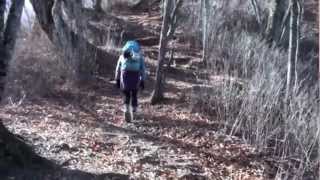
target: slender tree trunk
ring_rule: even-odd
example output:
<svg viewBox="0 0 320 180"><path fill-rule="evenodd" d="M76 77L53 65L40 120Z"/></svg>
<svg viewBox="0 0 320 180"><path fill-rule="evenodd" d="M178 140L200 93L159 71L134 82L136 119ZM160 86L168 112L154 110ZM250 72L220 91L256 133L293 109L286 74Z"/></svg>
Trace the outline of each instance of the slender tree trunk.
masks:
<svg viewBox="0 0 320 180"><path fill-rule="evenodd" d="M320 104L320 59L319 57L318 64L318 107ZM320 30L320 13L318 13L318 27ZM320 163L320 148L318 148L318 157ZM320 12L320 3L318 3L318 12ZM320 117L320 108L318 108L318 117ZM320 129L320 121L319 119L318 126L319 128L317 129ZM320 176L320 169L319 167L318 175ZM320 43L320 35L318 40L319 40ZM320 141L320 135L319 137L319 143ZM320 46L319 48L319 53L320 51Z"/></svg>
<svg viewBox="0 0 320 180"><path fill-rule="evenodd" d="M163 66L165 62L165 58L167 50L168 39L167 34L169 30L169 26L171 5L170 0L164 0L164 12L162 25L160 38L159 51L157 68L156 73L156 79L154 91L151 98L151 104L155 104L162 100L164 97L164 72L164 68Z"/></svg>
<svg viewBox="0 0 320 180"><path fill-rule="evenodd" d="M299 26L298 13L299 15L298 8L298 0L290 0L290 8L291 14L290 21L290 25L289 29L290 29L288 57L287 75L286 94L286 101L288 102L291 97L293 92L296 88L297 84L296 72L296 68L298 57L298 45L299 39Z"/></svg>
<svg viewBox="0 0 320 180"><path fill-rule="evenodd" d="M209 0L201 0L202 22L202 26L203 30L202 35L203 50L202 58L202 62L205 64L207 64L208 59L208 37L209 19L210 7Z"/></svg>
<svg viewBox="0 0 320 180"><path fill-rule="evenodd" d="M5 26L4 18L5 14L6 4L6 0L0 0L0 56L4 53L2 52L3 48L3 38ZM4 90L5 81L6 71L6 65L4 60L3 58L5 57L0 57L0 99L1 101L2 94Z"/></svg>
<svg viewBox="0 0 320 180"><path fill-rule="evenodd" d="M291 10L289 5L287 9L287 10L283 18L281 25L281 34L279 38L280 39L276 41L277 45L281 45L284 46L288 45L288 41L289 35L288 36L289 30L290 16L290 12Z"/></svg>
<svg viewBox="0 0 320 180"><path fill-rule="evenodd" d="M268 22L265 34L269 42L278 42L280 38L282 30L281 27L286 10L287 4L285 0L272 0L271 5L269 8Z"/></svg>
<svg viewBox="0 0 320 180"><path fill-rule="evenodd" d="M296 23L297 29L296 36L296 44L295 61L295 88L298 88L299 82L298 66L300 53L300 47L301 29L301 22L303 10L303 8L302 4L300 0L296 0L297 7L296 11L297 15Z"/></svg>
<svg viewBox="0 0 320 180"><path fill-rule="evenodd" d="M177 27L178 19L177 14L179 9L182 5L183 0L177 0L179 1L173 0L175 1L170 1L171 5L170 3L170 12L169 23L170 21L167 35L168 40L171 40L173 37Z"/></svg>
<svg viewBox="0 0 320 180"><path fill-rule="evenodd" d="M6 6L6 0L0 0L0 41L4 40L3 39L3 35L5 27L4 18Z"/></svg>
<svg viewBox="0 0 320 180"><path fill-rule="evenodd" d="M251 4L254 10L257 21L260 26L261 26L262 23L260 10L259 6L256 0L251 0Z"/></svg>
<svg viewBox="0 0 320 180"><path fill-rule="evenodd" d="M318 96L319 101L318 99L318 108L319 106L320 104L320 59L319 57L318 66L318 87L319 85L318 92L319 95ZM318 28L320 29L320 3L318 3ZM318 148L318 162L320 162L320 148ZM320 129L320 121L318 118L318 129ZM318 109L318 117L320 117L320 109L319 107ZM318 173L318 177L320 177L320 169L319 167ZM320 142L320 135L318 141ZM319 46L319 51L317 52L320 52L320 48ZM320 43L320 36L318 40L319 40Z"/></svg>

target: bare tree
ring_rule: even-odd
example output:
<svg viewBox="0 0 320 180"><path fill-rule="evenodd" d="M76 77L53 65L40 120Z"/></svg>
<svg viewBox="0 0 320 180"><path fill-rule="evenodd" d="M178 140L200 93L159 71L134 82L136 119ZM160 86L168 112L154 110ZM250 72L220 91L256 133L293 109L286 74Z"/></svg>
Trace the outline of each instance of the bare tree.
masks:
<svg viewBox="0 0 320 180"><path fill-rule="evenodd" d="M208 43L209 43L208 39L208 35L209 21L210 7L209 0L201 0L201 5L202 23L202 41L203 47L202 62L205 64L207 64L208 52Z"/></svg>
<svg viewBox="0 0 320 180"><path fill-rule="evenodd" d="M172 9L171 5L170 0L165 0L164 3L164 12L162 26L161 31L159 48L158 63L156 73L156 80L155 87L154 91L152 95L151 102L153 104L155 104L163 99L164 95L164 86L164 81L163 83L164 77L164 68L163 66L165 62L165 58L166 54L168 41L167 34L169 29L170 13L171 9Z"/></svg>
<svg viewBox="0 0 320 180"><path fill-rule="evenodd" d="M301 6L299 2L299 0L290 0L290 27L289 46L288 53L287 74L286 95L286 100L289 101L291 94L292 96L292 92L296 89L298 81L297 64L299 56L299 42L300 36L299 32L300 26Z"/></svg>
<svg viewBox="0 0 320 180"><path fill-rule="evenodd" d="M282 29L281 27L285 14L287 7L287 1L283 0L271 0L270 3L269 11L268 20L266 31L265 33L267 38L269 42L278 42L282 33Z"/></svg>
<svg viewBox="0 0 320 180"><path fill-rule="evenodd" d="M174 2L170 0L164 0L164 8L163 19L160 38L159 51L157 68L156 73L156 79L154 91L151 98L151 104L155 104L162 100L164 97L164 91L165 79L164 66L166 59L167 47L168 43L173 36L175 32L177 25L177 13L178 9L182 4L182 0L178 0L177 2Z"/></svg>
<svg viewBox="0 0 320 180"><path fill-rule="evenodd" d="M262 22L260 8L257 2L257 0L252 0L250 1L254 11L257 21L261 27Z"/></svg>

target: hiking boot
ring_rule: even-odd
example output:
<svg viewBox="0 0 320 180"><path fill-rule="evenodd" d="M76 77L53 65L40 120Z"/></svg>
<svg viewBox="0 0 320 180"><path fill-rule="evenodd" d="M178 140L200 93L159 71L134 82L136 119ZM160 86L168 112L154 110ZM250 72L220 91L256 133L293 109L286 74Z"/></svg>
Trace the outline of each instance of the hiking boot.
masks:
<svg viewBox="0 0 320 180"><path fill-rule="evenodd" d="M136 117L135 116L135 112L133 111L131 111L130 116L130 120L133 121L134 121Z"/></svg>
<svg viewBox="0 0 320 180"><path fill-rule="evenodd" d="M137 120L141 119L141 115L137 108L138 107L132 107L132 120Z"/></svg>
<svg viewBox="0 0 320 180"><path fill-rule="evenodd" d="M130 109L128 105L125 105L124 110L124 117L126 122L130 123L131 121L131 116Z"/></svg>
<svg viewBox="0 0 320 180"><path fill-rule="evenodd" d="M132 121L132 116L130 112L129 111L124 113L125 120L128 124L129 123Z"/></svg>
<svg viewBox="0 0 320 180"><path fill-rule="evenodd" d="M137 112L137 107L132 107L132 112L135 113Z"/></svg>

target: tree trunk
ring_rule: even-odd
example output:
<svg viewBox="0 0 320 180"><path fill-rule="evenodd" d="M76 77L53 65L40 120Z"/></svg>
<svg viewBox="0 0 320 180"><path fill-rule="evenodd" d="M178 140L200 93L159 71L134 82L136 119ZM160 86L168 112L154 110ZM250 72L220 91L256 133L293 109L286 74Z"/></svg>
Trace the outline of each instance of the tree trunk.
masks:
<svg viewBox="0 0 320 180"><path fill-rule="evenodd" d="M50 40L53 41L54 37L53 37L55 29L54 27L54 23L52 13L52 9L54 2L54 0L44 0L46 1L40 0L30 0L32 4L34 10L38 21L42 29L47 35Z"/></svg>
<svg viewBox="0 0 320 180"><path fill-rule="evenodd" d="M164 72L164 68L163 66L165 62L165 58L167 50L168 39L167 35L169 28L170 14L170 10L172 9L171 5L170 0L164 0L164 12L162 25L160 38L159 51L157 68L156 73L156 79L154 91L152 95L151 102L151 104L155 104L162 100L164 97Z"/></svg>
<svg viewBox="0 0 320 180"><path fill-rule="evenodd" d="M3 26L5 26L4 19L5 12L6 6L6 0L0 0L0 43L3 39L3 35L5 27Z"/></svg>
<svg viewBox="0 0 320 180"><path fill-rule="evenodd" d="M24 0L14 0L11 5L9 13L7 19L6 26L4 29L2 42L1 40L0 45L0 95L0 99L2 99L5 83L5 78L6 78L9 61L10 61L14 52L14 49L18 32L20 29L21 21L21 17L24 4Z"/></svg>
<svg viewBox="0 0 320 180"><path fill-rule="evenodd" d="M268 42L273 42L277 43L279 40L281 36L282 31L281 27L286 10L287 4L285 0L272 0L272 1L270 4L269 11L267 29L266 27L266 32L265 32Z"/></svg>
<svg viewBox="0 0 320 180"><path fill-rule="evenodd" d="M286 95L286 100L288 103L290 99L292 95L292 94L296 88L297 84L296 65L298 58L298 54L299 32L299 22L298 18L299 14L298 5L298 0L290 0L290 14L291 12L290 21L290 26L289 30L290 30L289 42L288 59L287 74Z"/></svg>
<svg viewBox="0 0 320 180"><path fill-rule="evenodd" d="M103 12L103 10L101 6L102 2L102 0L96 0L95 3L94 7L97 12Z"/></svg>
<svg viewBox="0 0 320 180"><path fill-rule="evenodd" d="M203 47L202 62L205 64L207 64L208 58L208 37L209 19L210 7L209 0L201 0L201 4L202 10L201 8L202 14L202 29L203 27L202 38Z"/></svg>
<svg viewBox="0 0 320 180"><path fill-rule="evenodd" d="M282 47L287 47L289 43L289 35L290 31L289 33L290 19L290 14L291 10L289 5L287 9L287 10L283 18L281 25L281 34L278 40L276 41L277 45L284 46Z"/></svg>
<svg viewBox="0 0 320 180"><path fill-rule="evenodd" d="M6 24L6 27L3 36L3 44L5 55L6 64L10 60L13 54L14 47L16 42L18 31L20 30L21 22L21 18L24 5L24 0L13 0L11 5L8 17Z"/></svg>
<svg viewBox="0 0 320 180"><path fill-rule="evenodd" d="M173 0L175 1L170 1L171 5L169 6L171 7L170 10L169 25L169 29L167 34L167 38L170 40L172 39L176 30L178 22L178 16L177 14L179 9L182 5L183 0L177 0L179 1Z"/></svg>
<svg viewBox="0 0 320 180"><path fill-rule="evenodd" d="M18 32L19 32L21 23L21 18L22 12L24 5L24 0L13 0L10 9L7 19L6 23L4 23L4 14L6 2L5 0L0 0L0 17L1 21L0 28L2 38L0 42L1 49L0 60L0 78L1 86L0 97L2 97L5 84L5 79L7 74L9 61L10 61L13 55ZM6 171L14 167L19 168L34 166L38 163L46 163L48 162L38 156L33 152L32 148L27 145L19 138L10 132L3 124L2 120L0 120L0 170Z"/></svg>
<svg viewBox="0 0 320 180"><path fill-rule="evenodd" d="M259 6L256 0L251 0L251 4L253 8L257 21L260 26L261 29L262 20L261 19L261 15Z"/></svg>
<svg viewBox="0 0 320 180"><path fill-rule="evenodd" d="M13 0L10 8L6 23L4 21L4 14L6 5L6 1L4 0L0 0L0 17L1 21L0 28L1 37L0 42L0 100L2 100L3 93L5 88L5 81L7 74L9 61L10 61L13 55L16 41L17 35L20 29L22 12L24 5L24 0Z"/></svg>
<svg viewBox="0 0 320 180"><path fill-rule="evenodd" d="M0 0L0 56L2 55L2 51L4 47L3 46L3 38L5 26L4 18L5 14L6 4L6 0ZM2 94L4 90L5 81L6 71L6 67L5 60L3 58L5 57L0 57L0 99L1 101Z"/></svg>
<svg viewBox="0 0 320 180"><path fill-rule="evenodd" d="M302 14L302 8L303 8L301 3L300 0L295 0L296 6L296 20L294 21L296 28L296 36L295 41L296 41L295 58L295 74L294 85L295 89L298 88L299 81L298 66L298 62L300 54L300 46L301 30L300 30Z"/></svg>
<svg viewBox="0 0 320 180"><path fill-rule="evenodd" d="M320 104L320 57L318 60L318 108L319 106ZM318 23L318 27L320 30L320 13L318 13L317 21ZM320 162L320 148L318 148L318 162ZM320 3L318 3L318 12L320 12ZM319 107L318 109L318 117L320 117L320 109ZM320 169L319 167L318 173L318 177L320 177ZM320 124L318 120L318 129L320 129ZM318 138L318 142L320 142L320 135ZM318 42L320 42L320 37L318 37ZM320 48L319 46L318 52L320 52Z"/></svg>

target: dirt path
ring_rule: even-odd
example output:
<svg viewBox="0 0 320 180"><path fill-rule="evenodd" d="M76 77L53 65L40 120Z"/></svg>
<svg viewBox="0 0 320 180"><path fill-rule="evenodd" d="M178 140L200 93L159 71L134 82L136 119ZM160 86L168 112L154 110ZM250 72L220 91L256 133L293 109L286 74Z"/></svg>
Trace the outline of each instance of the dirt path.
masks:
<svg viewBox="0 0 320 180"><path fill-rule="evenodd" d="M214 119L210 119L199 114L190 112L189 90L197 81L193 74L188 72L184 65L190 65L189 59L194 60L199 57L191 57L181 60L189 60L182 65L174 68L169 72L166 99L162 104L154 106L149 105L149 99L153 85L156 47L144 47L146 52L150 75L146 83L147 89L140 94L140 116L139 120L130 124L124 123L122 115L122 102L121 95L107 79L100 77L86 87L68 89L61 87L54 96L18 105L12 104L3 105L0 111L0 117L11 130L22 137L28 142L33 145L39 154L70 170L78 170L98 174L111 172L125 174L135 179L254 179L264 179L264 173L266 167L254 148L247 145L237 138L224 135L220 130L220 126ZM129 16L128 21L139 22L151 27L157 32L159 28L159 18L155 15L144 21L146 15ZM183 48L181 44L176 46Z"/></svg>
<svg viewBox="0 0 320 180"><path fill-rule="evenodd" d="M20 135L35 146L37 152L43 156L53 160L67 168L80 170L97 174L101 173L112 172L127 174L136 179L162 179L187 177L185 179L224 179L228 178L235 179L262 179L263 167L253 149L236 138L223 135L217 131L217 125L212 123L207 119L197 114L190 113L187 102L181 97L184 90L180 89L180 94L170 90L167 94L168 99L162 105L150 106L148 100L150 93L150 88L141 94L141 119L131 124L124 123L122 116L122 101L119 92L107 81L100 80L87 87L71 94L60 92L59 96L34 102L27 102L19 106L5 105L1 111L1 118L5 119L5 124L16 133ZM187 84L184 82L176 82L176 84ZM183 87L175 87L178 89Z"/></svg>

